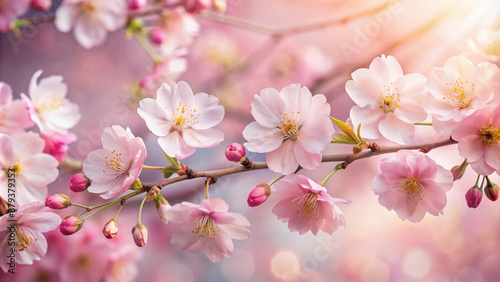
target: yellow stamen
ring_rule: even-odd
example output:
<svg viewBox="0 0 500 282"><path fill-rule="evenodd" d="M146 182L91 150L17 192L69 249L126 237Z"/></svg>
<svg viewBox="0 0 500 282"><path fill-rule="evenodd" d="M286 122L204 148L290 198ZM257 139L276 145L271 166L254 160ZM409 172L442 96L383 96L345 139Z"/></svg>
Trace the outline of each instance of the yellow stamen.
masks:
<svg viewBox="0 0 500 282"><path fill-rule="evenodd" d="M500 141L500 129L495 128L491 125L487 125L489 126L483 126L480 130L480 137L479 142L483 142L488 145L493 146L494 144L498 144Z"/></svg>
<svg viewBox="0 0 500 282"><path fill-rule="evenodd" d="M391 85L388 87L385 86L387 85L383 85L383 90L379 98L380 104L379 108L383 110L385 114L390 113L394 113L394 112L399 106L400 98L404 95L400 93L399 92L398 86L393 88L393 84L391 81Z"/></svg>
<svg viewBox="0 0 500 282"><path fill-rule="evenodd" d="M398 192L406 193L406 199L407 205L409 205L411 201L415 201L415 203L416 203L421 200L426 196L424 194L423 196L424 189L419 180L420 179L414 178L404 178L399 180L399 185L398 185L392 188L397 189ZM399 200L399 195L398 198Z"/></svg>
<svg viewBox="0 0 500 282"><path fill-rule="evenodd" d="M462 109L468 108L469 106L476 97L472 94L475 88L475 83L470 86L467 80L465 82L460 78L458 78L453 85L449 83L446 83L447 86L450 87L450 91L446 93L443 99L447 101L448 103L456 106Z"/></svg>
<svg viewBox="0 0 500 282"><path fill-rule="evenodd" d="M316 214L317 208L317 202L318 194L310 192L300 197L292 199L291 203L297 202L295 204L296 207L300 207L300 209L296 211L298 214L302 214L303 219L310 219ZM319 214L317 214L316 219L317 221L319 218Z"/></svg>
<svg viewBox="0 0 500 282"><path fill-rule="evenodd" d="M220 232L220 230L215 222L212 217L211 217L207 215L203 215L203 216L197 218L198 223L194 230L193 229L192 233L197 235L201 238L215 239L217 233L215 232Z"/></svg>

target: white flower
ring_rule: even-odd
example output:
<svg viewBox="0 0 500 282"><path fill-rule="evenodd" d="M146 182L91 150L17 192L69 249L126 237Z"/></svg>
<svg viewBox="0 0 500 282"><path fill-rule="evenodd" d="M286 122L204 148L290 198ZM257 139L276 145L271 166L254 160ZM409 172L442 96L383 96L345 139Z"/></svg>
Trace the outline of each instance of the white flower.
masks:
<svg viewBox="0 0 500 282"><path fill-rule="evenodd" d="M36 201L44 202L47 195L47 185L55 180L59 174L57 168L58 162L55 158L47 154L43 153L44 146L44 142L36 133L30 132L16 134L15 137L0 133L0 172L0 188L0 196L4 199L8 199L8 183L15 183L15 196L16 204L23 205ZM14 179L14 181L9 182L9 179Z"/></svg>
<svg viewBox="0 0 500 282"><path fill-rule="evenodd" d="M55 24L58 30L62 32L67 32L74 28L74 35L79 44L88 49L100 45L105 41L108 31L116 31L125 25L127 18L127 4L125 0L65 0L56 13Z"/></svg>
<svg viewBox="0 0 500 282"><path fill-rule="evenodd" d="M172 82L169 84L164 83L157 92L157 99L155 100L148 98L141 100L138 110L139 115L145 120L147 126L155 135L159 136L158 141L159 145L167 155L181 159L185 158L193 154L197 148L202 148L213 147L220 143L223 139L224 134L219 130L211 128L222 121L224 114L224 108L218 104L219 100L214 96L203 93L198 93L194 95L189 85L182 81L178 83Z"/></svg>
<svg viewBox="0 0 500 282"><path fill-rule="evenodd" d="M41 79L39 84L36 83L43 70L38 70L33 76L30 82L29 91L29 98L22 92L21 97L24 102L26 107L29 111L30 117L38 126L41 132L47 135L51 135L55 132L63 135L67 134L67 130L75 126L81 117L78 106L65 98L67 92L67 88L66 84L62 82L62 76L51 76Z"/></svg>

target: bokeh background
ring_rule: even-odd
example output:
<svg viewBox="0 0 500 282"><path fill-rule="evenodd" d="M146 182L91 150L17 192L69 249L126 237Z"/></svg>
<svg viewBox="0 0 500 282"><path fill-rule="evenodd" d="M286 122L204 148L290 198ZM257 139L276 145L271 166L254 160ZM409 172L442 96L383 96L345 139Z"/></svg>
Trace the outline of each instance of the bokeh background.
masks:
<svg viewBox="0 0 500 282"><path fill-rule="evenodd" d="M356 162L333 176L326 186L332 196L351 200L351 205L341 206L348 224L333 234L301 235L290 232L285 224L277 220L269 203L253 209L246 205L247 195L258 183L271 181L276 175L266 170L222 177L211 189L211 197L222 197L230 206L230 211L242 213L250 220L252 236L248 240L236 241L234 255L214 265L203 255L184 252L169 243L172 227L161 222L152 202L147 203L143 212L143 223L149 228L149 243L143 248L134 247L130 231L136 222L139 205L138 200L128 202L119 218L119 235L112 241L101 235L103 225L114 216L115 210L105 211L86 223L81 231L65 238L56 231L47 234L49 245L47 256L30 266L18 265L14 276L0 275L2 281L102 281L102 256L118 256L116 271L122 271L121 281L370 281L498 281L500 274L500 203L485 198L477 209L467 208L464 195L475 182L476 174L469 169L447 194L448 203L441 217L427 216L418 224L402 221L381 205L371 189L371 181L378 172L377 164L380 156ZM353 104L343 89L352 71L367 66L374 58L383 54L396 56L405 73L418 72L428 75L430 68L442 66L450 56L465 54L478 63L467 43L483 29L500 29L500 2L496 0L396 0L388 8L378 9L387 1L371 0L272 0L227 0L228 8L225 14L283 33L279 36L271 36L243 28L197 17L201 29L193 44L188 48L186 72L177 80L186 80L196 91L216 95L226 110L225 120L217 127L225 132L225 141L217 147L199 150L184 163L197 171L234 166L224 158L224 148L231 142L243 142L242 129L252 121L250 106L253 96L266 87L281 88L294 82L308 86L312 92L325 94L332 107L332 116L345 121ZM80 106L82 119L72 131L78 136L78 141L70 145L69 156L81 160L92 150L101 148L100 137L105 127L115 124L130 128L135 135L144 138L148 151L147 165L166 166L166 161L155 139L137 113L138 99L135 89L142 78L153 70L154 64L136 41L126 39L124 29L110 34L104 45L88 50L78 45L72 34L59 32L52 22L26 29L21 38L9 33L0 34L0 80L12 85L15 97L27 92L29 81L35 71L43 69L45 75L63 75L69 90L68 98ZM172 204L182 201L198 202L204 198L203 180L197 179L166 187L161 192ZM88 193L73 193L68 189L69 173L61 171L59 178L49 186L49 194L63 193L84 204L98 204L102 199ZM462 162L454 145L432 151L430 155L447 169ZM317 171L303 171L306 176L321 180L336 164L326 162ZM418 130L415 143L441 139L429 127ZM292 28L328 21L333 23L306 32L297 32ZM351 148L332 144L324 154L348 153ZM141 178L145 182L161 180L161 173L146 171ZM252 160L263 161L264 155L248 153ZM500 177L495 174L491 179L499 184Z"/></svg>

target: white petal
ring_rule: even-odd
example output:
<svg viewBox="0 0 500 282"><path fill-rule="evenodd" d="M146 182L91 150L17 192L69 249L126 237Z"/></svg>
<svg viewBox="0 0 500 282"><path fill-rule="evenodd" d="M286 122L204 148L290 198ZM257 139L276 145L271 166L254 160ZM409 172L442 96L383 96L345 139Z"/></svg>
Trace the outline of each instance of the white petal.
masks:
<svg viewBox="0 0 500 282"><path fill-rule="evenodd" d="M291 141L285 141L279 148L274 151L270 152L266 155L266 160L270 170L286 175L293 173L298 168L298 164L295 158L294 150L294 146L296 146L295 142Z"/></svg>
<svg viewBox="0 0 500 282"><path fill-rule="evenodd" d="M282 144L283 140L283 136L282 131L276 128L270 129L262 126L257 122L253 122L248 125L244 128L243 135L248 142L243 145L250 151L261 153L269 152L275 150Z"/></svg>
<svg viewBox="0 0 500 282"><path fill-rule="evenodd" d="M217 129L210 128L203 130L187 129L183 130L183 138L187 145L193 147L200 148L204 148L213 147L217 145L224 140L224 133Z"/></svg>
<svg viewBox="0 0 500 282"><path fill-rule="evenodd" d="M171 157L175 157L179 159L183 159L191 155L195 152L196 148L189 146L179 134L177 131L174 131L169 134L158 138L158 143L165 153Z"/></svg>

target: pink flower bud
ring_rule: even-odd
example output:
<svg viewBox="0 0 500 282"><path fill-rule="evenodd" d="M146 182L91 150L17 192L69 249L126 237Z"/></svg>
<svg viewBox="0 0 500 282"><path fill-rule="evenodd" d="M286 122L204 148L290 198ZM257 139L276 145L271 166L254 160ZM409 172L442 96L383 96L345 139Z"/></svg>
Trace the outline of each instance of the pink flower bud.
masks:
<svg viewBox="0 0 500 282"><path fill-rule="evenodd" d="M45 206L50 208L53 209L63 209L68 207L71 205L71 201L68 196L67 196L63 194L54 194L48 197L47 197L45 202Z"/></svg>
<svg viewBox="0 0 500 282"><path fill-rule="evenodd" d="M150 37L152 42L159 45L163 43L165 39L166 35L166 33L164 29L160 28L156 28L152 30L151 33Z"/></svg>
<svg viewBox="0 0 500 282"><path fill-rule="evenodd" d="M50 9L52 5L52 1L50 0L31 0L31 8L36 11L46 11Z"/></svg>
<svg viewBox="0 0 500 282"><path fill-rule="evenodd" d="M247 202L250 207L255 207L260 205L265 202L271 193L271 189L269 185L264 183L260 184L259 184L256 188L251 191L248 197Z"/></svg>
<svg viewBox="0 0 500 282"><path fill-rule="evenodd" d="M78 214L73 214L66 216L62 221L60 225L60 230L63 235L70 235L75 233L81 229L83 225L84 219Z"/></svg>
<svg viewBox="0 0 500 282"><path fill-rule="evenodd" d="M499 189L498 185L488 181L488 183L486 187L484 188L484 192L488 199L492 201L496 201L498 199L499 195Z"/></svg>
<svg viewBox="0 0 500 282"><path fill-rule="evenodd" d="M184 2L185 10L189 13L198 13L204 10L211 8L213 0L185 0Z"/></svg>
<svg viewBox="0 0 500 282"><path fill-rule="evenodd" d="M128 4L129 9L132 10L137 10L142 8L146 6L148 1L146 0L130 0Z"/></svg>
<svg viewBox="0 0 500 282"><path fill-rule="evenodd" d="M245 156L246 152L244 148L241 144L237 143L232 143L228 145L225 151L226 158L230 161L235 162L240 162L244 156Z"/></svg>
<svg viewBox="0 0 500 282"><path fill-rule="evenodd" d="M468 163L464 161L461 165L457 165L453 167L450 170L453 176L453 181L455 181L461 178L465 172L466 169L468 165Z"/></svg>
<svg viewBox="0 0 500 282"><path fill-rule="evenodd" d="M75 142L77 140L77 136L72 133L68 133L64 135L56 133L50 135L46 135L41 133L40 136L45 142L45 146L43 152L51 155L58 160L59 164L67 154L68 148L68 144Z"/></svg>
<svg viewBox="0 0 500 282"><path fill-rule="evenodd" d="M483 193L476 185L468 190L465 196L467 203L468 207L473 208L477 208L479 205L482 199Z"/></svg>
<svg viewBox="0 0 500 282"><path fill-rule="evenodd" d="M103 233L106 238L108 239L112 239L117 235L118 231L117 220L115 219L111 219L111 220L107 222L103 229Z"/></svg>
<svg viewBox="0 0 500 282"><path fill-rule="evenodd" d="M137 223L137 225L132 229L132 233L134 241L137 246L142 247L147 243L148 235L148 230L146 226L141 223Z"/></svg>
<svg viewBox="0 0 500 282"><path fill-rule="evenodd" d="M171 205L169 203L162 195L158 194L154 202L158 213L160 217L164 223L168 223L168 218L167 220L166 215L167 211L171 208Z"/></svg>
<svg viewBox="0 0 500 282"><path fill-rule="evenodd" d="M76 174L71 178L69 188L74 192L81 192L87 189L90 185L90 180L83 174Z"/></svg>

